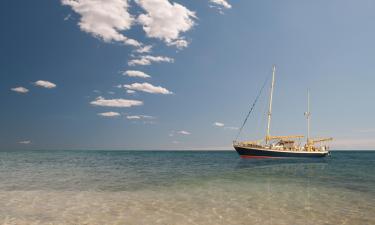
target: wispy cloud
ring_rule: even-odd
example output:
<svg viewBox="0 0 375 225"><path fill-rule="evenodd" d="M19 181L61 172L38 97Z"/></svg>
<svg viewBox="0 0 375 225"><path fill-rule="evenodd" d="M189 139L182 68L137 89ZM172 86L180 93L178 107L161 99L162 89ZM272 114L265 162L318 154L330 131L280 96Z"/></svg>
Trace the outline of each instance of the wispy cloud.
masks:
<svg viewBox="0 0 375 225"><path fill-rule="evenodd" d="M150 53L152 49L152 45L147 45L142 47L141 47L135 50L137 53Z"/></svg>
<svg viewBox="0 0 375 225"><path fill-rule="evenodd" d="M233 7L227 2L229 1L223 0L210 0L211 3L221 7L223 7L227 9L229 9Z"/></svg>
<svg viewBox="0 0 375 225"><path fill-rule="evenodd" d="M35 82L34 83L35 86L43 87L49 89L55 88L56 86L57 85L49 81L41 80L39 80Z"/></svg>
<svg viewBox="0 0 375 225"><path fill-rule="evenodd" d="M138 106L143 105L143 102L138 100L120 99L104 99L104 98L100 96L101 97L96 98L96 100L90 102L90 104L95 106L110 107L127 107Z"/></svg>
<svg viewBox="0 0 375 225"><path fill-rule="evenodd" d="M179 39L179 40L172 41L167 43L168 46L175 46L179 49L185 48L188 47L189 43L189 42L183 39Z"/></svg>
<svg viewBox="0 0 375 225"><path fill-rule="evenodd" d="M135 94L137 92L133 90L127 90L126 92L129 94Z"/></svg>
<svg viewBox="0 0 375 225"><path fill-rule="evenodd" d="M174 61L174 59L169 57L161 56L143 55L138 58L134 59L131 59L128 63L128 65L132 66L139 65L150 65L154 62L158 63L161 62L173 63Z"/></svg>
<svg viewBox="0 0 375 225"><path fill-rule="evenodd" d="M123 74L124 75L131 77L149 78L151 77L151 76L141 71L133 70L126 70L128 71L124 71Z"/></svg>
<svg viewBox="0 0 375 225"><path fill-rule="evenodd" d="M70 19L71 18L71 14L67 14L69 15L65 16L63 20L66 21Z"/></svg>
<svg viewBox="0 0 375 225"><path fill-rule="evenodd" d="M143 25L143 29L146 33L148 37L160 39L164 41L169 45L174 45L180 48L186 47L187 43L180 34L189 30L194 26L194 20L196 17L195 13L191 11L184 6L180 4L176 3L172 3L168 0L135 0L147 13L139 15L137 19L139 23Z"/></svg>
<svg viewBox="0 0 375 225"><path fill-rule="evenodd" d="M225 126L224 129L233 130L238 130L239 128L238 127L230 126Z"/></svg>
<svg viewBox="0 0 375 225"><path fill-rule="evenodd" d="M230 126L225 126L225 124L221 122L215 122L214 121L213 126L228 130L237 130L240 128L236 127Z"/></svg>
<svg viewBox="0 0 375 225"><path fill-rule="evenodd" d="M20 144L24 144L25 145L31 144L31 141L29 140L25 140L17 142Z"/></svg>
<svg viewBox="0 0 375 225"><path fill-rule="evenodd" d="M191 133L187 131L183 130L179 130L181 131L172 131L167 135L170 137L174 137L176 135L190 135Z"/></svg>
<svg viewBox="0 0 375 225"><path fill-rule="evenodd" d="M149 119L155 119L155 117L146 115L129 115L125 117L130 120L134 120Z"/></svg>
<svg viewBox="0 0 375 225"><path fill-rule="evenodd" d="M14 87L16 88L11 88L11 90L15 92L24 94L30 91L26 88L22 87Z"/></svg>
<svg viewBox="0 0 375 225"><path fill-rule="evenodd" d="M224 127L224 123L219 122L215 122L214 121L213 126L220 127Z"/></svg>
<svg viewBox="0 0 375 225"><path fill-rule="evenodd" d="M98 113L99 116L106 117L116 117L120 116L120 113L116 112L105 112L101 113Z"/></svg>
<svg viewBox="0 0 375 225"><path fill-rule="evenodd" d="M177 134L186 135L190 135L191 133L187 131L183 130L179 131L178 130Z"/></svg>
<svg viewBox="0 0 375 225"><path fill-rule="evenodd" d="M124 85L125 88L129 90L137 91L141 91L154 94L172 94L172 92L168 90L167 89L160 86L155 86L151 84L147 83L135 83L128 85Z"/></svg>

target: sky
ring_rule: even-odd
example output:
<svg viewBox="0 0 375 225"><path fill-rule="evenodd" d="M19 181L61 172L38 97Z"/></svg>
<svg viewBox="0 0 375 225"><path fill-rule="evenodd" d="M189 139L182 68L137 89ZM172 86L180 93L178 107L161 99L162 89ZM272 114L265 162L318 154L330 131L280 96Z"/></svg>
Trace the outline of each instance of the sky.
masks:
<svg viewBox="0 0 375 225"><path fill-rule="evenodd" d="M230 149L244 118L266 78L271 77L272 65L276 64L276 76L271 135L306 135L306 91L311 90L311 134L315 137L334 137L331 149L375 149L375 66L375 2L371 0L305 0L263 1L205 0L64 0L21 1L5 0L0 2L0 23L2 30L0 37L0 102L0 149L102 149L125 150L170 149L215 150ZM268 83L254 111L240 136L241 140L262 138L265 133L265 116L269 87Z"/></svg>

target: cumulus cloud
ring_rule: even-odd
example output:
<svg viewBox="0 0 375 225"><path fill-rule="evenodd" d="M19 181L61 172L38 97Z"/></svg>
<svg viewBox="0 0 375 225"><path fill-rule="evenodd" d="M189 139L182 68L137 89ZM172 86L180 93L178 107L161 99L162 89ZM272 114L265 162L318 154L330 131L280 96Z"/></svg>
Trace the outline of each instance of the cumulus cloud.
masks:
<svg viewBox="0 0 375 225"><path fill-rule="evenodd" d="M31 144L31 141L29 140L26 140L18 142L19 144L23 144L28 145L26 144Z"/></svg>
<svg viewBox="0 0 375 225"><path fill-rule="evenodd" d="M41 80L39 80L34 83L37 86L47 88L47 89L51 89L56 87L56 84L53 83L49 81Z"/></svg>
<svg viewBox="0 0 375 225"><path fill-rule="evenodd" d="M24 94L25 93L29 92L30 91L26 88L22 87L14 87L16 88L11 88L11 90L15 92Z"/></svg>
<svg viewBox="0 0 375 225"><path fill-rule="evenodd" d="M123 35L122 32L130 29L135 19L129 14L128 9L129 5L127 0L61 0L62 4L69 6L78 14L81 16L80 20L78 24L81 30L101 39L106 42L110 42L114 41L121 42L127 45L141 47L141 43L133 39L131 39Z"/></svg>
<svg viewBox="0 0 375 225"><path fill-rule="evenodd" d="M220 7L225 7L223 8L230 9L232 6L225 0L210 0L210 2Z"/></svg>
<svg viewBox="0 0 375 225"><path fill-rule="evenodd" d="M101 113L98 113L99 116L108 117L115 117L120 116L120 113L116 112L105 112Z"/></svg>
<svg viewBox="0 0 375 225"><path fill-rule="evenodd" d="M130 77L135 77L146 78L150 78L151 76L141 71L133 70L126 70L128 71L124 71L123 74L124 75L126 75Z"/></svg>
<svg viewBox="0 0 375 225"><path fill-rule="evenodd" d="M167 89L160 86L153 86L152 84L146 83L135 83L128 85L124 85L125 88L130 90L137 91L141 91L154 94L172 94L172 92L168 90Z"/></svg>
<svg viewBox="0 0 375 225"><path fill-rule="evenodd" d="M128 63L128 65L132 66L139 65L151 65L153 61L154 62L164 62L173 63L174 61L174 59L169 57L161 56L143 55L138 58L130 60Z"/></svg>
<svg viewBox="0 0 375 225"><path fill-rule="evenodd" d="M191 11L184 6L180 4L176 3L172 3L168 0L136 0L136 3L140 5L144 9L146 13L139 15L137 19L139 23L143 25L143 29L148 37L156 38L160 39L164 41L169 45L175 45L180 48L188 46L186 40L182 45L177 43L173 44L176 40L184 40L179 34L189 30L195 25L194 20L196 17L195 12Z"/></svg>
<svg viewBox="0 0 375 225"><path fill-rule="evenodd" d="M214 126L220 127L224 127L224 123L218 122L214 122L213 125Z"/></svg>
<svg viewBox="0 0 375 225"><path fill-rule="evenodd" d="M95 100L90 102L90 104L95 106L110 107L127 107L138 106L143 105L143 102L138 100L119 99L104 99L104 98L100 96Z"/></svg>

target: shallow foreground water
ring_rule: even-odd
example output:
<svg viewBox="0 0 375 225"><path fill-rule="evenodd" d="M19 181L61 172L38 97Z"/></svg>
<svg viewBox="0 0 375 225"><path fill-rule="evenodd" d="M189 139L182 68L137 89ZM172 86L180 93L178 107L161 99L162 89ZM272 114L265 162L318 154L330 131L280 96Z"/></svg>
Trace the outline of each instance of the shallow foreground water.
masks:
<svg viewBox="0 0 375 225"><path fill-rule="evenodd" d="M133 151L0 151L0 224L75 224L103 225L108 224L200 224L204 225L217 224L350 224L375 224L375 152L359 152L351 151L333 152L331 158L322 159L240 159L235 152Z"/></svg>

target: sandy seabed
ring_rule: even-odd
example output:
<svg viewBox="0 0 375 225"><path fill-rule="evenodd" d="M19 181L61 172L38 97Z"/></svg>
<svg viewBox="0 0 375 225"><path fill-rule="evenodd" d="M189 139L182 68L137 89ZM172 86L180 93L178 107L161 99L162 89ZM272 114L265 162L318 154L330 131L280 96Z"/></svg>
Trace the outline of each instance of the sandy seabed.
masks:
<svg viewBox="0 0 375 225"><path fill-rule="evenodd" d="M68 225L119 225L123 224L138 225L163 224L167 225L176 224L200 224L204 225L217 224L286 224L309 224L313 225L330 224L371 225L375 224L375 200L372 195L345 189L311 185L307 183L294 184L269 182L245 183L232 183L218 180L203 183L199 185L179 185L151 190L117 191L110 192L104 191L43 191L39 190L31 191L0 191L0 224L9 225Z"/></svg>

